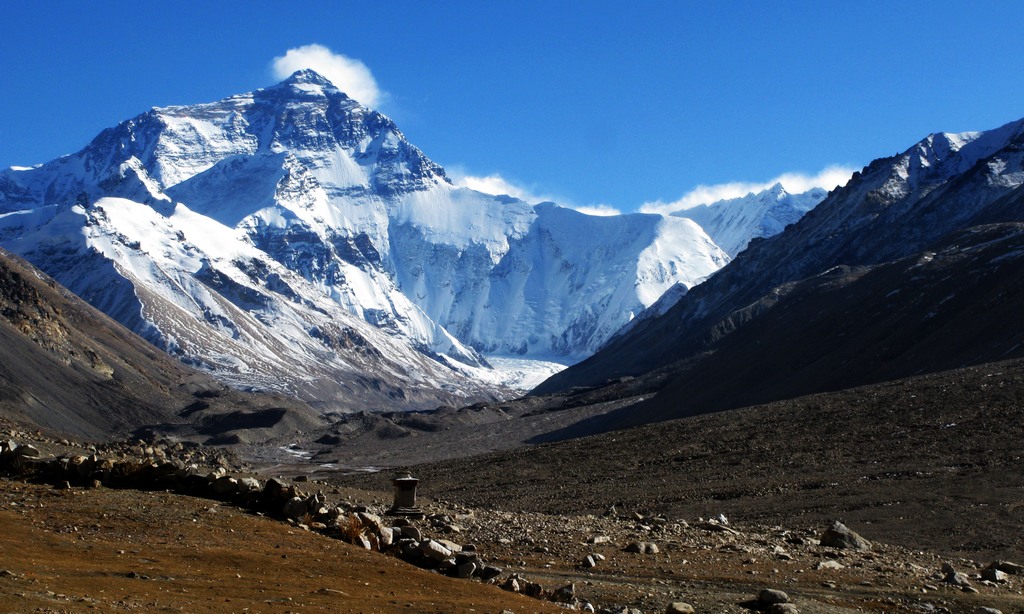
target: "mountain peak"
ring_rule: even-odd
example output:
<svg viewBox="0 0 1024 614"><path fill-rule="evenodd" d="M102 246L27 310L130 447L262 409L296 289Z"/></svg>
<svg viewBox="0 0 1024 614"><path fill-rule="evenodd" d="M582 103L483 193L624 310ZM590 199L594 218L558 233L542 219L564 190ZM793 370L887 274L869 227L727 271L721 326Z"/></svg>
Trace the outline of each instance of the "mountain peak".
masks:
<svg viewBox="0 0 1024 614"><path fill-rule="evenodd" d="M284 80L264 91L286 92L288 96L297 95L303 98L308 98L311 94L314 98L335 97L339 96L349 97L329 80L321 74L309 68L296 71Z"/></svg>
<svg viewBox="0 0 1024 614"><path fill-rule="evenodd" d="M304 84L337 87L324 76L312 69L307 68L296 71L283 81L281 85Z"/></svg>

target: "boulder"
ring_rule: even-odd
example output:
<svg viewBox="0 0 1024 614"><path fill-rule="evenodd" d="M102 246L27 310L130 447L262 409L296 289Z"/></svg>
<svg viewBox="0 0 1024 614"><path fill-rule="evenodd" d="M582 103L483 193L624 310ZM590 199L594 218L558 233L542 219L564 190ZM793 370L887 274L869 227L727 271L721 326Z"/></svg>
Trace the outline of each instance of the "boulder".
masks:
<svg viewBox="0 0 1024 614"><path fill-rule="evenodd" d="M379 534L379 541L381 550L384 550L390 547L395 541L395 535L396 529L389 527L384 527Z"/></svg>
<svg viewBox="0 0 1024 614"><path fill-rule="evenodd" d="M558 603L569 604L574 603L576 599L575 584L571 583L554 590L551 596L551 600Z"/></svg>
<svg viewBox="0 0 1024 614"><path fill-rule="evenodd" d="M247 477L239 480L238 483L238 491L243 494L260 492L262 490L262 486L258 479L251 477Z"/></svg>
<svg viewBox="0 0 1024 614"><path fill-rule="evenodd" d="M446 539L439 539L435 541L453 553L458 553L462 551L462 546L459 544Z"/></svg>
<svg viewBox="0 0 1024 614"><path fill-rule="evenodd" d="M664 614L693 614L695 611L691 604L684 602L673 602L668 605Z"/></svg>
<svg viewBox="0 0 1024 614"><path fill-rule="evenodd" d="M829 528L825 530L820 539L820 542L822 546L863 551L871 550L871 543L855 532L851 530L839 521L835 521Z"/></svg>
<svg viewBox="0 0 1024 614"><path fill-rule="evenodd" d="M758 601L763 604L782 604L790 602L787 593L780 590L766 588L759 592Z"/></svg>
<svg viewBox="0 0 1024 614"><path fill-rule="evenodd" d="M386 527L381 518L374 514L366 512L357 512L356 516L361 524L374 534L381 534Z"/></svg>
<svg viewBox="0 0 1024 614"><path fill-rule="evenodd" d="M971 583L965 574L957 572L953 572L946 575L943 581L948 584L962 588L971 588Z"/></svg>
<svg viewBox="0 0 1024 614"><path fill-rule="evenodd" d="M39 458L41 454L38 448L35 447L30 444L21 444L14 448L14 453L15 457L28 458Z"/></svg>
<svg viewBox="0 0 1024 614"><path fill-rule="evenodd" d="M285 502L282 508L282 513L285 517L297 520L301 518L305 515L307 508L305 500L297 496L295 496Z"/></svg>
<svg viewBox="0 0 1024 614"><path fill-rule="evenodd" d="M418 548L421 554L429 559L440 562L452 556L452 551L436 541L428 539L421 541Z"/></svg>
<svg viewBox="0 0 1024 614"><path fill-rule="evenodd" d="M401 535L403 538L412 539L419 541L423 539L421 532L417 527L413 526L401 526Z"/></svg>
<svg viewBox="0 0 1024 614"><path fill-rule="evenodd" d="M222 476L216 480L210 485L214 493L221 496L229 496L235 494L239 489L239 481L235 478L231 476Z"/></svg>
<svg viewBox="0 0 1024 614"><path fill-rule="evenodd" d="M996 569L1005 573L1015 575L1024 575L1024 566L1008 561L996 561L989 565L989 568Z"/></svg>
<svg viewBox="0 0 1024 614"><path fill-rule="evenodd" d="M503 569L492 565L484 565L479 571L478 576L484 581L488 581L498 577L503 573Z"/></svg>
<svg viewBox="0 0 1024 614"><path fill-rule="evenodd" d="M544 597L545 591L542 585L536 582L525 581L522 587L522 593L531 598L540 599Z"/></svg>

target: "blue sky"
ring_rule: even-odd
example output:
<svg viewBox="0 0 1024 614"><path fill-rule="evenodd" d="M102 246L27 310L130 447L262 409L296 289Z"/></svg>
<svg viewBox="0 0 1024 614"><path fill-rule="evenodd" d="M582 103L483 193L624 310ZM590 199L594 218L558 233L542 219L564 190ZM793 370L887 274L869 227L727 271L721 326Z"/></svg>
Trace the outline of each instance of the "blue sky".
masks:
<svg viewBox="0 0 1024 614"><path fill-rule="evenodd" d="M578 206L601 206L626 212L742 191L787 176L790 190L810 184L826 168L839 166L842 172L903 150L930 132L984 130L1024 116L1024 3L1016 2L599 2L538 2L76 2L8 2L0 10L0 166L36 164L79 149L104 128L156 106L206 102L276 83L274 60L290 50L317 43L334 54L363 63L380 92L376 107L393 118L411 141L458 179Z"/></svg>

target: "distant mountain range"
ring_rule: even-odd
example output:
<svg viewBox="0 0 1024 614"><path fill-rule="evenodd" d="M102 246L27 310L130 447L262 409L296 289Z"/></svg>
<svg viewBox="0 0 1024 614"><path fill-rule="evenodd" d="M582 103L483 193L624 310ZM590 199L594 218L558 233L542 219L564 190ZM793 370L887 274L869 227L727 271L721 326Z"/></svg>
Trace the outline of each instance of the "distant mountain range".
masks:
<svg viewBox="0 0 1024 614"><path fill-rule="evenodd" d="M313 71L301 71L276 86L208 104L155 109L103 132L81 151L40 166L0 171L0 244L43 270L0 251L0 414L51 429L97 438L144 427L213 442L265 441L295 432L318 433L345 423L337 413L458 406L513 396L511 372L492 368L501 359L582 361L546 380L533 395L556 394L542 404L522 399L515 412L556 411L557 399L593 399L623 408L536 439L545 440L715 411L1024 355L1024 123L1024 119L986 132L931 135L899 155L874 161L839 189L789 195L781 185L737 199L663 215L588 216L550 203L532 204L454 186L387 118L354 102ZM456 410L432 413L437 422Z"/></svg>
<svg viewBox="0 0 1024 614"><path fill-rule="evenodd" d="M637 322L588 359L550 378L535 391L539 394L578 387L613 386L618 379L658 375L657 396L607 419L601 428L611 428L724 409L983 362L1024 356L1024 281L1024 119L986 132L931 135L899 155L874 161L798 221L771 238L756 240L713 276Z"/></svg>
<svg viewBox="0 0 1024 614"><path fill-rule="evenodd" d="M723 200L675 212L670 215L694 220L705 230L715 243L733 258L748 245L751 240L773 236L797 221L827 196L827 191L821 188L815 188L799 194L789 194L781 183L777 183L769 188L757 193L750 193L743 197Z"/></svg>
<svg viewBox="0 0 1024 614"><path fill-rule="evenodd" d="M587 356L673 285L691 288L730 260L693 220L661 215L589 216L548 203L536 205L453 186L442 169L409 143L390 119L355 102L316 73L307 69L274 86L207 104L157 108L102 132L81 151L36 167L0 170L0 245L31 261L81 297L171 355L239 388L278 391L304 400L325 411L430 407L508 396L515 382L492 366L486 356L510 356L571 362Z"/></svg>

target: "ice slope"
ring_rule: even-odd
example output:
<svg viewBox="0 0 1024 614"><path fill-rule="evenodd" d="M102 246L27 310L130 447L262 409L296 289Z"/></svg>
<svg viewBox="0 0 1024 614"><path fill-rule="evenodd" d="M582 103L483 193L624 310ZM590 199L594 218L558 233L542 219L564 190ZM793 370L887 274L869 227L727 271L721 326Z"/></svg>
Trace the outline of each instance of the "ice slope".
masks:
<svg viewBox="0 0 1024 614"><path fill-rule="evenodd" d="M787 226L797 221L827 196L827 190L817 188L798 194L789 194L780 182L758 193L750 193L740 198L728 199L675 212L670 215L692 219L703 228L716 244L733 257L745 248L752 239L769 237L779 233Z"/></svg>
<svg viewBox="0 0 1024 614"><path fill-rule="evenodd" d="M692 286L729 260L695 223L651 214L598 218L548 204L536 205L453 186L440 167L409 143L390 119L353 101L313 71L301 71L276 86L206 104L157 108L103 132L81 151L37 167L0 170L0 244L25 257L158 346L239 386L273 388L321 401L325 409L428 405L502 393L502 378L479 352L572 362L594 351L616 330L674 285Z"/></svg>

